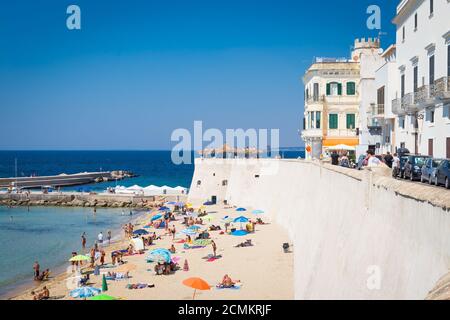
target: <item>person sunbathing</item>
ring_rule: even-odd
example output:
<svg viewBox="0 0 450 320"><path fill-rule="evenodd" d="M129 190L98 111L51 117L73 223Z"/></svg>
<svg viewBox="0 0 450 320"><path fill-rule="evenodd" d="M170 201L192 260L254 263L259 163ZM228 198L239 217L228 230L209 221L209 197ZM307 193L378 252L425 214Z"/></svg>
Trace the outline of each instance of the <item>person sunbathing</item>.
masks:
<svg viewBox="0 0 450 320"><path fill-rule="evenodd" d="M46 300L50 298L50 293L47 287L45 286L44 286L41 293L36 294L33 290L31 293L33 296L33 300Z"/></svg>
<svg viewBox="0 0 450 320"><path fill-rule="evenodd" d="M169 250L172 254L175 254L176 253L176 249L173 244L172 245Z"/></svg>
<svg viewBox="0 0 450 320"><path fill-rule="evenodd" d="M236 283L241 282L239 281L234 281L226 274L223 278L221 283L219 285L220 287L225 288L230 288L234 287Z"/></svg>
<svg viewBox="0 0 450 320"><path fill-rule="evenodd" d="M241 243L235 246L238 247L249 247L253 246L252 241L250 238L249 240L245 240L247 241Z"/></svg>

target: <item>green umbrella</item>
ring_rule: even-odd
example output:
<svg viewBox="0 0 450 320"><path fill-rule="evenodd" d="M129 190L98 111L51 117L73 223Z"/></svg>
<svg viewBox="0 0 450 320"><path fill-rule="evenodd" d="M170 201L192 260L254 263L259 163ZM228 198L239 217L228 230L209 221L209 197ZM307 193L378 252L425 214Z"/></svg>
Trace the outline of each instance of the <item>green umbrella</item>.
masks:
<svg viewBox="0 0 450 320"><path fill-rule="evenodd" d="M117 300L117 298L104 294L100 294L102 295L99 295L89 298L89 300Z"/></svg>
<svg viewBox="0 0 450 320"><path fill-rule="evenodd" d="M108 287L105 275L103 273L102 284L102 291L104 292L108 291Z"/></svg>

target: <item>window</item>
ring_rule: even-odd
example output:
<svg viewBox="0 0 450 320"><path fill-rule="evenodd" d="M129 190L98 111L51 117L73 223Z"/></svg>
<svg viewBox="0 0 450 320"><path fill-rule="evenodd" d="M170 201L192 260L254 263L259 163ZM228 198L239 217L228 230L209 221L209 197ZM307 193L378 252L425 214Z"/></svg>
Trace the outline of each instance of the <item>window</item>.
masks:
<svg viewBox="0 0 450 320"><path fill-rule="evenodd" d="M434 11L434 1L432 0L430 0L430 16L433 15Z"/></svg>
<svg viewBox="0 0 450 320"><path fill-rule="evenodd" d="M342 85L341 83L333 82L327 84L327 95L329 96L333 96L342 95Z"/></svg>
<svg viewBox="0 0 450 320"><path fill-rule="evenodd" d="M313 93L314 101L318 101L319 99L319 85L318 83L314 83L313 88Z"/></svg>
<svg viewBox="0 0 450 320"><path fill-rule="evenodd" d="M405 39L405 34L406 36L405 31L405 26L403 26L402 31L402 40L404 43Z"/></svg>
<svg viewBox="0 0 450 320"><path fill-rule="evenodd" d="M305 100L306 102L309 98L309 89L306 89L305 94Z"/></svg>
<svg viewBox="0 0 450 320"><path fill-rule="evenodd" d="M329 129L338 129L338 114L329 114Z"/></svg>
<svg viewBox="0 0 450 320"><path fill-rule="evenodd" d="M415 66L413 70L413 84L414 92L418 92L418 66Z"/></svg>
<svg viewBox="0 0 450 320"><path fill-rule="evenodd" d="M430 123L434 123L435 117L435 111L433 110L429 110L427 113L427 119Z"/></svg>
<svg viewBox="0 0 450 320"><path fill-rule="evenodd" d="M349 129L355 129L355 114L347 114L346 119L346 128Z"/></svg>
<svg viewBox="0 0 450 320"><path fill-rule="evenodd" d="M228 184L228 180L223 180L222 182L222 186L227 186Z"/></svg>
<svg viewBox="0 0 450 320"><path fill-rule="evenodd" d="M405 117L401 117L397 118L399 119L399 128L404 129L405 129Z"/></svg>
<svg viewBox="0 0 450 320"><path fill-rule="evenodd" d="M306 120L304 116L303 121L303 130L307 129L306 128Z"/></svg>
<svg viewBox="0 0 450 320"><path fill-rule="evenodd" d="M448 53L447 58L447 76L450 77L450 45L448 45L447 48Z"/></svg>
<svg viewBox="0 0 450 320"><path fill-rule="evenodd" d="M201 180L198 180L197 182L197 186L200 186L201 184Z"/></svg>
<svg viewBox="0 0 450 320"><path fill-rule="evenodd" d="M403 73L401 76L401 97L403 98L405 94L405 76Z"/></svg>
<svg viewBox="0 0 450 320"><path fill-rule="evenodd" d="M321 127L321 112L317 111L316 114L316 129L320 129Z"/></svg>
<svg viewBox="0 0 450 320"><path fill-rule="evenodd" d="M429 84L432 85L434 84L434 78L435 60L435 56L433 55L429 57Z"/></svg>
<svg viewBox="0 0 450 320"><path fill-rule="evenodd" d="M315 119L314 115L316 114L314 112L310 112L310 122L311 120L310 124L310 128L312 129L315 128L314 123Z"/></svg>
<svg viewBox="0 0 450 320"><path fill-rule="evenodd" d="M347 95L355 95L356 93L356 87L354 82L348 82L347 85Z"/></svg>
<svg viewBox="0 0 450 320"><path fill-rule="evenodd" d="M444 105L443 108L443 118L446 119L444 118L450 119L450 105Z"/></svg>
<svg viewBox="0 0 450 320"><path fill-rule="evenodd" d="M418 17L417 12L414 17L414 31L416 31L418 27Z"/></svg>

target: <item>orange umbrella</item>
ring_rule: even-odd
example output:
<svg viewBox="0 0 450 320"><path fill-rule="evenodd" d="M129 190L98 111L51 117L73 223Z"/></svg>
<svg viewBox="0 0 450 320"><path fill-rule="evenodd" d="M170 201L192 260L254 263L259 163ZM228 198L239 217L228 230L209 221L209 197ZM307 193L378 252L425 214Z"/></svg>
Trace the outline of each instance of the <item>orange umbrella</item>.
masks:
<svg viewBox="0 0 450 320"><path fill-rule="evenodd" d="M194 289L193 299L195 299L195 296L196 290L210 290L210 286L207 282L200 278L194 278L196 277L192 278L189 278L183 281L182 283L185 285Z"/></svg>

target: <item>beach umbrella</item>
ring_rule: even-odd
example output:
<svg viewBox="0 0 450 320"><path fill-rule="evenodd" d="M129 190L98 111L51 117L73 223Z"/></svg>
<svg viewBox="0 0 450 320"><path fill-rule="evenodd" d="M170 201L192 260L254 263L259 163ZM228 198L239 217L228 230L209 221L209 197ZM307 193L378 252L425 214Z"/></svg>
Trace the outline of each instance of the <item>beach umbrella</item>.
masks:
<svg viewBox="0 0 450 320"><path fill-rule="evenodd" d="M115 272L124 273L126 273L136 269L137 267L137 266L131 263L126 263L116 268Z"/></svg>
<svg viewBox="0 0 450 320"><path fill-rule="evenodd" d="M262 210L256 210L252 211L252 213L257 215L260 214L264 214L264 211Z"/></svg>
<svg viewBox="0 0 450 320"><path fill-rule="evenodd" d="M216 218L215 217L211 215L207 215L201 218L202 220L211 222L212 221Z"/></svg>
<svg viewBox="0 0 450 320"><path fill-rule="evenodd" d="M84 255L77 255L68 260L71 262L88 261L92 258L89 257Z"/></svg>
<svg viewBox="0 0 450 320"><path fill-rule="evenodd" d="M100 289L92 287L83 287L72 290L70 293L70 296L74 298L87 298L92 297L98 295L101 291Z"/></svg>
<svg viewBox="0 0 450 320"><path fill-rule="evenodd" d="M159 211L170 211L170 208L166 207L167 206L163 206L159 208Z"/></svg>
<svg viewBox="0 0 450 320"><path fill-rule="evenodd" d="M149 234L148 231L147 231L143 229L139 229L133 232L134 235L145 235Z"/></svg>
<svg viewBox="0 0 450 320"><path fill-rule="evenodd" d="M203 205L207 206L211 206L215 204L211 201L208 201L203 204Z"/></svg>
<svg viewBox="0 0 450 320"><path fill-rule="evenodd" d="M244 236L248 234L246 231L242 230L237 230L233 232L230 234L233 236Z"/></svg>
<svg viewBox="0 0 450 320"><path fill-rule="evenodd" d="M148 260L155 261L163 260L168 263L170 263L171 259L171 253L169 250L160 248L161 249L155 249L150 252L148 258Z"/></svg>
<svg viewBox="0 0 450 320"><path fill-rule="evenodd" d="M167 202L166 205L176 205L177 203L178 202L170 201L172 202Z"/></svg>
<svg viewBox="0 0 450 320"><path fill-rule="evenodd" d="M193 230L197 231L201 229L203 227L201 227L197 225L193 225L189 227L186 229Z"/></svg>
<svg viewBox="0 0 450 320"><path fill-rule="evenodd" d="M90 298L87 300L98 300L96 301L103 300L118 300L117 298L104 294L99 294L101 295L97 295Z"/></svg>
<svg viewBox="0 0 450 320"><path fill-rule="evenodd" d="M248 211L246 209L241 207L242 208L237 208L236 210L237 212L241 212Z"/></svg>
<svg viewBox="0 0 450 320"><path fill-rule="evenodd" d="M196 235L197 232L195 230L191 229L185 229L180 232L182 233L184 233L182 234L193 236L191 235Z"/></svg>
<svg viewBox="0 0 450 320"><path fill-rule="evenodd" d="M104 292L108 291L108 287L106 279L105 274L103 274L102 281L102 291Z"/></svg>
<svg viewBox="0 0 450 320"><path fill-rule="evenodd" d="M154 221L162 218L162 215L160 214L156 214L158 215L153 216L150 221L153 222Z"/></svg>
<svg viewBox="0 0 450 320"><path fill-rule="evenodd" d="M228 216L226 216L222 218L222 221L225 223L230 223L234 220L230 217Z"/></svg>
<svg viewBox="0 0 450 320"><path fill-rule="evenodd" d="M204 280L200 278L194 277L195 278L190 278L186 279L182 282L184 285L194 289L193 297L193 301L195 299L195 295L197 290L210 290L211 286Z"/></svg>
<svg viewBox="0 0 450 320"><path fill-rule="evenodd" d="M239 217L234 219L233 222L236 223L241 223L245 222L244 223L249 221L249 219L243 216L241 216Z"/></svg>

